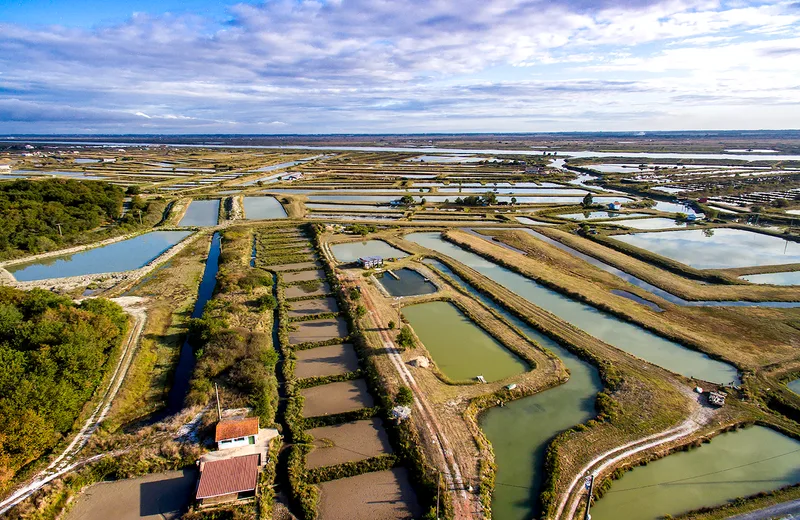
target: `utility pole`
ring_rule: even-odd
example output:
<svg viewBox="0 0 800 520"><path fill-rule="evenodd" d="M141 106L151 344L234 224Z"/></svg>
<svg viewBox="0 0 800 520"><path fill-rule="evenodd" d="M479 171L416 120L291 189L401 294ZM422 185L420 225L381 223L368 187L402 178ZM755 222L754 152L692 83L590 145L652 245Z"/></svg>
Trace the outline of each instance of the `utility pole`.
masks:
<svg viewBox="0 0 800 520"><path fill-rule="evenodd" d="M141 210L137 210L140 222L140 225L142 225L142 221Z"/></svg>
<svg viewBox="0 0 800 520"><path fill-rule="evenodd" d="M441 479L441 472L437 471L438 476L437 483L437 492L436 513L436 519L439 520L439 503L440 499Z"/></svg>
<svg viewBox="0 0 800 520"><path fill-rule="evenodd" d="M586 507L584 518L584 520L591 520L590 509L593 492L594 480L594 474L588 474L585 479L585 487L588 491Z"/></svg>
<svg viewBox="0 0 800 520"><path fill-rule="evenodd" d="M61 229L62 224L61 223L57 223L56 226L58 227L60 236L63 237L62 228Z"/></svg>
<svg viewBox="0 0 800 520"><path fill-rule="evenodd" d="M216 404L217 404L218 416L220 422L222 419L221 413L221 409L217 383L215 383Z"/></svg>

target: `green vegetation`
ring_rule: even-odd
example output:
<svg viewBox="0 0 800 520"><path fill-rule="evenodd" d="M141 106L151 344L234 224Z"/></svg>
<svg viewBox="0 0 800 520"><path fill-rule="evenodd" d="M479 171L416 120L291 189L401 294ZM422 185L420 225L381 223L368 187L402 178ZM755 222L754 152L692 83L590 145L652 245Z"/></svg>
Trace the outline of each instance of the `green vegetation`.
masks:
<svg viewBox="0 0 800 520"><path fill-rule="evenodd" d="M55 446L72 428L85 403L90 399L103 378L113 351L120 343L127 327L127 317L120 307L106 300L92 299L77 305L70 300L39 289L28 292L2 287L0 291L0 417L4 418L0 424L0 486L9 481L20 467L40 457Z"/></svg>
<svg viewBox="0 0 800 520"><path fill-rule="evenodd" d="M404 325L401 329L397 337L397 342L401 347L406 348L412 348L415 346L415 342L414 335L411 329L408 325Z"/></svg>
<svg viewBox="0 0 800 520"><path fill-rule="evenodd" d="M413 402L413 394L410 388L406 386L401 386L397 391L395 398L395 403L402 406L410 406Z"/></svg>
<svg viewBox="0 0 800 520"><path fill-rule="evenodd" d="M21 180L0 185L0 219L3 223L0 233L0 257L5 258L55 249L69 243L81 234L119 217L124 196L122 188L101 182L81 182L74 180L51 179L39 182Z"/></svg>

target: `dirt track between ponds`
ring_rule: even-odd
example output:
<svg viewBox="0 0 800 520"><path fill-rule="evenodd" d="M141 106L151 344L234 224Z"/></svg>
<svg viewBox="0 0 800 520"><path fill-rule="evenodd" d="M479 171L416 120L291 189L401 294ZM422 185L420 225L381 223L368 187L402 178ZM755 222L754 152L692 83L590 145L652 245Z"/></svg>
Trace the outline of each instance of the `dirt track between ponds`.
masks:
<svg viewBox="0 0 800 520"><path fill-rule="evenodd" d="M319 507L319 517L328 520L388 520L420 518L422 514L416 495L411 485L408 473L404 467L369 473L353 477L330 481L319 484L321 497Z"/></svg>
<svg viewBox="0 0 800 520"><path fill-rule="evenodd" d="M365 380L360 379L350 381L338 382L305 389L300 392L304 400L302 415L306 417L311 417L335 414L357 410L374 406L374 400L368 390Z"/></svg>
<svg viewBox="0 0 800 520"><path fill-rule="evenodd" d="M357 461L384 454L392 453L387 432L382 425L380 419L375 418L346 423L334 426L322 427L305 431L314 438L315 447L307 457L306 468L313 468L334 465L352 461Z"/></svg>
<svg viewBox="0 0 800 520"><path fill-rule="evenodd" d="M352 344L338 344L302 350L295 353L297 359L294 374L296 378L301 379L318 376L325 376L343 374L354 371L358 369L358 358Z"/></svg>

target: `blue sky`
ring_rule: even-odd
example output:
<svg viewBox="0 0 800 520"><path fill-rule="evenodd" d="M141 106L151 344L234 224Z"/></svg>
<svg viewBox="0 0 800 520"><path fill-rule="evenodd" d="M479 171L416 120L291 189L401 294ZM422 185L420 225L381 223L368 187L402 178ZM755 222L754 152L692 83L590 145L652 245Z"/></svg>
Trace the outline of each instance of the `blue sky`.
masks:
<svg viewBox="0 0 800 520"><path fill-rule="evenodd" d="M255 3L226 3L194 0L66 1L4 1L0 10L0 133L275 133L486 132L798 128L800 108L800 2L766 2L695 0L428 0L279 0Z"/></svg>

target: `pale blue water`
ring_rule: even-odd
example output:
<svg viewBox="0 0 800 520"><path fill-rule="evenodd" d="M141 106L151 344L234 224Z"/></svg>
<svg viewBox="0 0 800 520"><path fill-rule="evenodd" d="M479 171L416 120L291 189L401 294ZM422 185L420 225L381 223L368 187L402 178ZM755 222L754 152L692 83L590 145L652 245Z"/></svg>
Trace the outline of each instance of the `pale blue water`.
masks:
<svg viewBox="0 0 800 520"><path fill-rule="evenodd" d="M785 240L778 237L743 230L726 228L669 231L650 233L637 233L625 235L614 235L614 239L672 259L698 269L718 269L796 263L800 262L800 243Z"/></svg>
<svg viewBox="0 0 800 520"><path fill-rule="evenodd" d="M190 204L178 225L181 226L196 226L203 227L214 226L218 223L220 204L220 199L214 199L212 200L193 200Z"/></svg>
<svg viewBox="0 0 800 520"><path fill-rule="evenodd" d="M759 284L767 284L788 286L793 285L800 285L800 271L795 271L791 272L785 272L762 274L744 275L741 278L749 282Z"/></svg>
<svg viewBox="0 0 800 520"><path fill-rule="evenodd" d="M70 255L49 258L34 262L6 267L18 281L26 281L124 271L140 268L192 233L188 231L155 231L122 241Z"/></svg>
<svg viewBox="0 0 800 520"><path fill-rule="evenodd" d="M267 219L282 219L287 218L287 214L282 205L273 197L244 197L243 200L246 219L254 220Z"/></svg>
<svg viewBox="0 0 800 520"><path fill-rule="evenodd" d="M786 385L790 388L789 389L798 394L800 394L800 379L796 379L796 380L791 381Z"/></svg>
<svg viewBox="0 0 800 520"><path fill-rule="evenodd" d="M331 250L338 261L344 263L353 262L362 257L375 256L380 256L385 259L390 258L400 258L408 256L406 253L381 240L369 240L362 242L354 242L335 244L330 245Z"/></svg>
<svg viewBox="0 0 800 520"><path fill-rule="evenodd" d="M588 211L581 213L576 213L553 215L559 218L582 221L583 220L608 219L618 219L638 217L642 217L647 216L647 214L641 213L619 213L604 211Z"/></svg>
<svg viewBox="0 0 800 520"><path fill-rule="evenodd" d="M613 224L629 228L650 230L659 229L682 228L687 226L687 222L677 222L676 220L667 218L645 218L643 219L621 220L615 220Z"/></svg>

